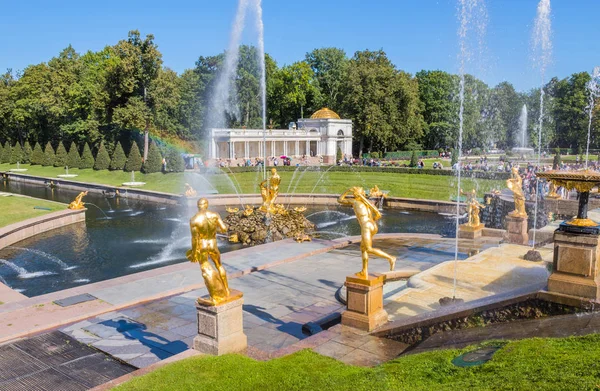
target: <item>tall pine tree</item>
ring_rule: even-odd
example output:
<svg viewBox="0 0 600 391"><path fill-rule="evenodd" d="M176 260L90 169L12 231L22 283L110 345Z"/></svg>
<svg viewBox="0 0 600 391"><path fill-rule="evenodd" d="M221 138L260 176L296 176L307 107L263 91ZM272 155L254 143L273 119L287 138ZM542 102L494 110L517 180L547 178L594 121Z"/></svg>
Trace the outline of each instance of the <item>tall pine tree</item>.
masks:
<svg viewBox="0 0 600 391"><path fill-rule="evenodd" d="M125 165L125 171L129 172L132 171L140 171L142 164L142 158L137 143L134 141L132 144L127 161Z"/></svg>
<svg viewBox="0 0 600 391"><path fill-rule="evenodd" d="M50 142L48 142L45 148L44 153L44 159L42 163L43 166L50 166L54 165L55 157L55 152Z"/></svg>
<svg viewBox="0 0 600 391"><path fill-rule="evenodd" d="M101 144L98 150L93 168L95 169L93 170L108 170L110 165L110 157L103 142Z"/></svg>
<svg viewBox="0 0 600 391"><path fill-rule="evenodd" d="M67 158L67 152L62 142L63 141L60 141L55 154L54 166L57 167L64 167L66 166Z"/></svg>
<svg viewBox="0 0 600 391"><path fill-rule="evenodd" d="M161 171L162 163L162 157L159 150L157 146L154 142L151 142L148 153L148 158L143 164L143 173L155 173Z"/></svg>
<svg viewBox="0 0 600 391"><path fill-rule="evenodd" d="M12 148L8 141L6 141L3 149L1 159L1 163L10 163L11 156L12 152Z"/></svg>
<svg viewBox="0 0 600 391"><path fill-rule="evenodd" d="M23 149L23 159L22 163L29 164L31 163L31 159L33 151L30 144L27 140L24 144Z"/></svg>
<svg viewBox="0 0 600 391"><path fill-rule="evenodd" d="M34 165L42 165L44 161L44 153L42 148L38 141L36 143L31 156L31 164Z"/></svg>
<svg viewBox="0 0 600 391"><path fill-rule="evenodd" d="M81 158L81 160L79 168L82 169L90 169L94 167L95 161L92 153L88 143L85 143Z"/></svg>
<svg viewBox="0 0 600 391"><path fill-rule="evenodd" d="M78 149L75 143L76 142L72 142L68 153L66 162L66 166L70 168L80 168L80 162L81 158L79 154Z"/></svg>
<svg viewBox="0 0 600 391"><path fill-rule="evenodd" d="M110 163L110 170L123 170L125 166L127 159L121 144L122 143L118 142L117 143L113 152L112 157Z"/></svg>

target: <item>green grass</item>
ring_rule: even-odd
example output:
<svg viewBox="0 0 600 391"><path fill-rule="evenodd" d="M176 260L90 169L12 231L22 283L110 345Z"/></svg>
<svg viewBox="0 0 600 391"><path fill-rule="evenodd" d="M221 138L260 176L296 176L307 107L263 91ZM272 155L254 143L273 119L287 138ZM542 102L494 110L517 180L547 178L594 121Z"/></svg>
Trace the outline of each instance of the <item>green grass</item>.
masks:
<svg viewBox="0 0 600 391"><path fill-rule="evenodd" d="M0 209L3 213L0 213L0 227L1 227L31 218L41 216L53 212L66 209L67 205L32 198L15 196L9 196L5 197L0 197ZM49 208L50 210L44 210L34 209L34 206Z"/></svg>
<svg viewBox="0 0 600 391"><path fill-rule="evenodd" d="M390 196L448 201L456 196L456 177L449 176L417 174L350 172L298 171L294 177L294 172L279 172L282 179L280 193L316 193L339 194L352 186L358 185L367 188L377 185L384 190L390 190ZM236 193L236 189L241 193L259 193L258 185L262 179L262 170L254 172L238 173L232 175L209 175L200 176L194 173L175 173L165 174L159 173L149 174L135 173L135 181L147 182L141 189L180 194L184 191L184 183L187 182L197 189L214 187L220 194ZM69 180L118 186L130 180L130 173L119 171L101 171L72 169L68 171L79 176ZM504 181L498 180L476 179L464 178L461 185L463 189L477 188L479 196L492 189L505 187ZM20 166L29 170L25 174L56 179L56 175L65 173L63 168L22 165ZM0 163L0 171L5 171L16 166Z"/></svg>
<svg viewBox="0 0 600 391"><path fill-rule="evenodd" d="M476 367L462 368L452 365L451 360L460 354L475 348L471 347L463 350L443 350L405 356L373 368L365 368L350 366L307 350L285 357L265 362L258 362L240 355L229 355L218 357L207 356L190 358L168 365L146 375L134 379L116 388L120 391L147 390L287 390L452 390L588 390L600 388L600 335L556 339L546 338L534 338L508 343L496 353L491 361Z"/></svg>

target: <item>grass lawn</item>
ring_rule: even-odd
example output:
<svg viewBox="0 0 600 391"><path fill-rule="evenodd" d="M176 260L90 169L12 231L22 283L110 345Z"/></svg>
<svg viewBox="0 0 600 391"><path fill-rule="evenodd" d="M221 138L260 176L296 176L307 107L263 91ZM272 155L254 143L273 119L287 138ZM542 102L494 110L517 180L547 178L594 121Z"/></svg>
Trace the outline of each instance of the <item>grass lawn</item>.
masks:
<svg viewBox="0 0 600 391"><path fill-rule="evenodd" d="M358 185L367 188L377 185L383 190L390 190L390 196L448 201L456 196L456 178L452 176L392 173L328 172L307 171L303 172L279 172L282 179L280 193L320 193L339 194L352 186ZM231 175L199 175L192 172L163 174L159 173L149 174L135 173L135 181L147 182L141 189L177 194L183 193L185 182L189 183L200 193L204 190L216 189L220 193L255 193L259 193L258 185L262 180L262 169L255 172L238 173ZM118 186L123 182L131 181L130 174L120 171L101 171L72 169L68 172L79 176L69 180ZM479 196L492 189L505 187L504 181L498 180L474 179L463 178L461 186L466 191L477 187ZM65 172L62 168L22 165L20 167L29 169L24 174L53 178ZM0 164L0 171L6 171L15 166L6 164Z"/></svg>
<svg viewBox="0 0 600 391"><path fill-rule="evenodd" d="M556 339L538 338L509 342L496 352L492 360L480 366L464 368L454 366L450 361L460 354L475 349L471 347L463 350L445 350L405 356L373 368L363 368L346 365L333 359L305 350L286 357L265 362L258 362L240 355L228 355L219 357L207 356L190 358L168 365L146 375L134 379L115 389L120 391L139 390L325 390L453 390L590 390L600 388L600 365L598 358L600 351L600 334L587 336Z"/></svg>
<svg viewBox="0 0 600 391"><path fill-rule="evenodd" d="M53 212L66 209L67 205L53 202L25 197L15 196L0 196L0 210L2 211L0 214L0 228L23 220L47 214ZM51 210L46 210L34 209L34 206L43 207Z"/></svg>

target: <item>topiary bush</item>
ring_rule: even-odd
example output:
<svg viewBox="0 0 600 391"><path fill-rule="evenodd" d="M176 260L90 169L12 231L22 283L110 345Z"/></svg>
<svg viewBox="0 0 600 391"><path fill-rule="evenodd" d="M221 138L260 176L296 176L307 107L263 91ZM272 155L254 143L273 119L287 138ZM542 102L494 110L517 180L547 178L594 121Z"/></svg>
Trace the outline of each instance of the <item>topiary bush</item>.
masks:
<svg viewBox="0 0 600 391"><path fill-rule="evenodd" d="M97 153L95 161L94 166L93 165L94 170L108 170L110 165L111 160L107 150L104 144L105 143L101 143Z"/></svg>
<svg viewBox="0 0 600 391"><path fill-rule="evenodd" d="M418 159L417 154L415 150L412 151L411 159L409 165L409 167L413 167L411 168L417 167L418 163Z"/></svg>
<svg viewBox="0 0 600 391"><path fill-rule="evenodd" d="M560 149L557 154L556 152L553 159L553 169L559 169L561 165L562 161L561 160Z"/></svg>
<svg viewBox="0 0 600 391"><path fill-rule="evenodd" d="M30 164L31 163L31 159L33 152L32 148L29 142L27 140L24 144L23 149L23 158L22 163L26 164Z"/></svg>
<svg viewBox="0 0 600 391"><path fill-rule="evenodd" d="M458 161L458 151L456 149L452 149L451 152L451 166L454 167L454 166Z"/></svg>
<svg viewBox="0 0 600 391"><path fill-rule="evenodd" d="M110 163L109 169L112 170L123 170L125 166L127 159L121 144L120 142L117 142L111 158Z"/></svg>
<svg viewBox="0 0 600 391"><path fill-rule="evenodd" d="M62 142L63 141L60 141L55 153L55 157L53 165L56 167L65 167L67 160L67 151Z"/></svg>
<svg viewBox="0 0 600 391"><path fill-rule="evenodd" d="M142 171L145 173L152 173L161 172L162 164L162 157L158 148L156 144L152 142L149 147L147 160L143 164Z"/></svg>
<svg viewBox="0 0 600 391"><path fill-rule="evenodd" d="M70 168L80 168L81 160L81 158L78 151L77 145L73 142L72 142L68 153L66 162L66 166Z"/></svg>
<svg viewBox="0 0 600 391"><path fill-rule="evenodd" d="M95 161L92 153L88 143L85 143L84 146L79 166L80 169L90 169L94 167L95 163Z"/></svg>
<svg viewBox="0 0 600 391"><path fill-rule="evenodd" d="M3 149L1 159L1 163L10 163L11 156L12 152L12 148L8 141L6 141Z"/></svg>
<svg viewBox="0 0 600 391"><path fill-rule="evenodd" d="M44 154L44 158L42 164L44 166L51 166L54 164L55 158L55 152L50 142L48 142L45 148Z"/></svg>
<svg viewBox="0 0 600 391"><path fill-rule="evenodd" d="M336 161L338 161L339 163L340 159L341 161L343 157L342 152L340 147L338 147L336 153Z"/></svg>
<svg viewBox="0 0 600 391"><path fill-rule="evenodd" d="M39 142L36 142L36 143L31 156L31 164L34 165L42 165L44 161L44 152Z"/></svg>
<svg viewBox="0 0 600 391"><path fill-rule="evenodd" d="M132 144L125 166L125 171L129 172L132 171L140 171L142 164L142 159L139 148L135 140Z"/></svg>
<svg viewBox="0 0 600 391"><path fill-rule="evenodd" d="M173 148L169 148L167 152L166 158L167 166L167 171L172 172L183 172L185 169L185 163L182 156L180 152Z"/></svg>
<svg viewBox="0 0 600 391"><path fill-rule="evenodd" d="M0 163L1 163L3 151L4 148L1 142L0 143Z"/></svg>
<svg viewBox="0 0 600 391"><path fill-rule="evenodd" d="M12 148L11 152L10 161L11 164L21 163L23 159L23 150L20 144L17 142Z"/></svg>

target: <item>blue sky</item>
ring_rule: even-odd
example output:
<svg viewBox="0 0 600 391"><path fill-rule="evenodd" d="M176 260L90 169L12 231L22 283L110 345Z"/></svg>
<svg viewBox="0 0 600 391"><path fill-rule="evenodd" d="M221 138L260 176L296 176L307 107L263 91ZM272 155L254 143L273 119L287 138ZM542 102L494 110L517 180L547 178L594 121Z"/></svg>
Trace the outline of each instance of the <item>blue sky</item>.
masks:
<svg viewBox="0 0 600 391"><path fill-rule="evenodd" d="M198 56L218 54L226 48L238 0L154 1L123 0L119 1L30 0L4 3L0 25L0 69L22 69L31 64L47 61L70 43L79 52L95 50L124 38L131 29L154 34L167 66L179 72L192 67ZM263 0L266 49L281 66L303 59L306 52L319 47L333 46L343 48L350 56L357 50L382 48L399 68L411 73L424 69L439 69L455 73L458 69L456 0L305 0L301 2L278 0ZM493 85L505 80L512 82L519 91L527 90L539 84L539 75L532 67L529 53L532 27L538 0L486 0L489 15L485 55L467 70ZM600 36L597 24L600 7L600 0L552 0L554 59L547 74L565 77L575 72L590 71L600 63ZM245 36L245 43L256 42L250 30Z"/></svg>

